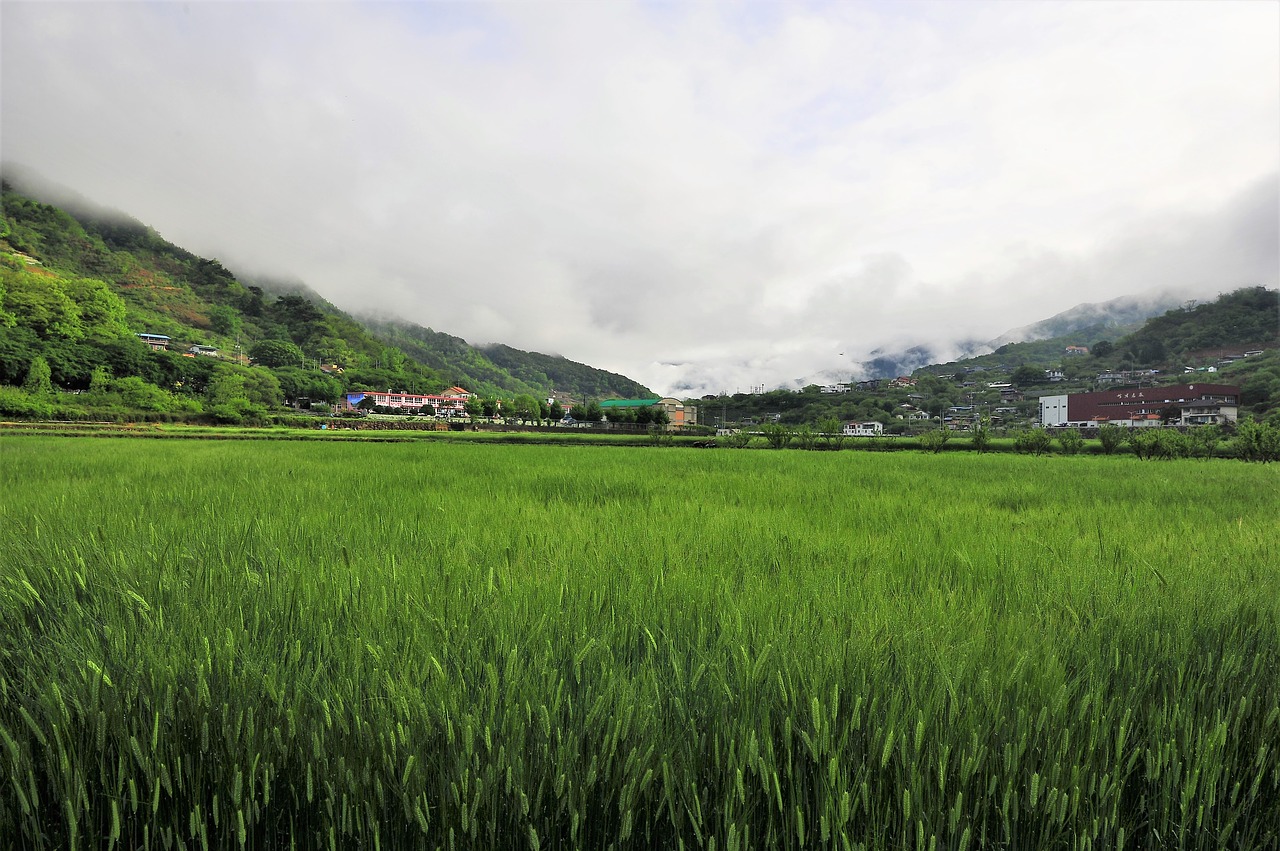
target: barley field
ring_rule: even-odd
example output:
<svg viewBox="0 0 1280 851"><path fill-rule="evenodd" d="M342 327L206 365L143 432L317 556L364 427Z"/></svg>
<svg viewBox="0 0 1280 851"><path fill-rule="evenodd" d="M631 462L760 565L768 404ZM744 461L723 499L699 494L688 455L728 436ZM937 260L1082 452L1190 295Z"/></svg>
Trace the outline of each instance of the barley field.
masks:
<svg viewBox="0 0 1280 851"><path fill-rule="evenodd" d="M661 849L1277 849L1280 833L1280 467L1227 462L879 453L734 452L654 447L161 441L0 436L0 848Z"/></svg>

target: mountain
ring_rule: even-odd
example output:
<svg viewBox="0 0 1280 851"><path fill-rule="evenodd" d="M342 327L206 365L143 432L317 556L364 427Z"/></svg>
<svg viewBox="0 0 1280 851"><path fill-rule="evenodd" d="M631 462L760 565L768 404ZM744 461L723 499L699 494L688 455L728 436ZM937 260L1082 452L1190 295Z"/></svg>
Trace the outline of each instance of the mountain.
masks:
<svg viewBox="0 0 1280 851"><path fill-rule="evenodd" d="M200 416L218 410L231 420L232 407L251 417L296 398L332 402L349 390L392 388L430 393L458 384L483 397L510 398L516 395L594 397L649 395L649 391L630 379L561 358L501 346L481 349L454 337L414 325L360 319L327 302L299 281L257 279L232 272L215 259L201 258L165 240L155 230L126 215L94 204L61 187L50 187L3 166L3 216L0 220L0 386L27 383L97 393L102 406L117 410L137 408L157 414ZM168 350L153 351L136 336L143 333L168 338ZM32 380L31 369L38 358L47 367L48 379ZM183 357L196 347L210 357ZM59 404L84 401L59 397ZM65 207L46 202L56 197Z"/></svg>
<svg viewBox="0 0 1280 851"><path fill-rule="evenodd" d="M1083 303L1046 319L1008 331L991 340L962 340L944 347L922 344L899 350L877 350L871 353L872 358L860 364L860 370L865 378L890 378L923 369L930 372L959 363L988 367L1012 358L1021 358L1022 362L1047 364L1059 356L1067 345L1086 346L1103 339L1115 339L1140 327L1143 321L1184 303L1183 296L1170 291L1154 290L1144 294L1124 296L1101 303ZM1011 345L1044 341L1044 346L1024 346L1010 350ZM983 359L992 353L1000 357Z"/></svg>
<svg viewBox="0 0 1280 851"><path fill-rule="evenodd" d="M1098 303L1083 303L1046 319L1006 332L989 343L994 348L1007 344L1062 337L1079 332L1094 334L1101 329L1135 326L1148 319L1185 303L1182 295L1169 291L1158 290L1139 295L1128 295Z"/></svg>
<svg viewBox="0 0 1280 851"><path fill-rule="evenodd" d="M1221 295L1215 301L1202 304L1188 303L1179 309L1171 310L1150 319L1139 329L1115 341L1117 356L1131 359L1137 366L1162 367L1186 366L1185 361L1204 357L1206 352L1271 348L1280 344L1280 293L1261 287L1249 287Z"/></svg>
<svg viewBox="0 0 1280 851"><path fill-rule="evenodd" d="M975 341L963 341L953 345L945 352L927 345L918 345L905 349L895 351L880 349L871 352L871 359L860 362L858 372L861 377L867 379L883 379L907 375L937 362L946 357L959 358L973 357L991 350L991 344Z"/></svg>
<svg viewBox="0 0 1280 851"><path fill-rule="evenodd" d="M991 353L920 368L916 375L944 375L979 371L1008 379L1022 368L1034 368L1015 380L1024 389L1049 384L1048 380L1027 380L1031 375L1051 369L1059 371L1069 383L1089 384L1098 373L1139 369L1175 377L1194 371L1198 375L1214 373L1219 379L1242 385L1244 400L1257 415L1269 412L1280 400L1280 292L1259 287L1237 289L1203 304L1190 302L1133 324L1095 324L1050 338L1004 344ZM1263 352L1247 359L1242 356L1247 352ZM1086 347L1088 352L1071 351L1067 348ZM1088 318L1088 310L1076 315ZM1110 315L1117 320L1122 312Z"/></svg>
<svg viewBox="0 0 1280 851"><path fill-rule="evenodd" d="M558 356L525 351L499 344L476 346L459 337L410 323L380 318L362 318L365 324L377 338L396 346L422 363L453 376L455 383L467 387L501 386L507 393L525 393L540 397L552 395L571 397L575 399L620 397L631 398L656 396L649 388L624 376L602 370Z"/></svg>

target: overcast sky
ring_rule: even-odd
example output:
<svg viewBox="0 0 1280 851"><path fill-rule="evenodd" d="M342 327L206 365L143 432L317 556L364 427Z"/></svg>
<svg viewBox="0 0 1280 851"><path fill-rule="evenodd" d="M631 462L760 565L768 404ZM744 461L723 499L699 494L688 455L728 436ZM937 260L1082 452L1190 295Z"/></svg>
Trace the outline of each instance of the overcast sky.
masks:
<svg viewBox="0 0 1280 851"><path fill-rule="evenodd" d="M387 313L469 339L555 353L628 375L662 392L699 393L782 385L848 370L876 347L991 337L1080 303L1173 286L1201 296L1280 280L1280 4L1273 2L745 2L53 3L2 2L2 156L131 214L180 245L241 271L297 277L345 310Z"/></svg>

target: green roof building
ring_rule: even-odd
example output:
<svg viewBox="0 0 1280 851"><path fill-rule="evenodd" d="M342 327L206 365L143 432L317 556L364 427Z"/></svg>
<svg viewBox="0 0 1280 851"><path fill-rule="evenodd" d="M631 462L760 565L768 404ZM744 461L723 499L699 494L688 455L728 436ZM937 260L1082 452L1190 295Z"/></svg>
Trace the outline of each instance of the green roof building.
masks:
<svg viewBox="0 0 1280 851"><path fill-rule="evenodd" d="M608 417L611 412L618 412L643 408L659 408L665 411L670 424L676 426L697 425L697 408L692 406L686 406L677 399L669 397L663 398L629 399L619 399L605 400L598 403L603 415Z"/></svg>
<svg viewBox="0 0 1280 851"><path fill-rule="evenodd" d="M659 403L661 399L655 398L647 399L615 399L602 401L598 403L602 411L607 414L611 410L642 408L653 407Z"/></svg>

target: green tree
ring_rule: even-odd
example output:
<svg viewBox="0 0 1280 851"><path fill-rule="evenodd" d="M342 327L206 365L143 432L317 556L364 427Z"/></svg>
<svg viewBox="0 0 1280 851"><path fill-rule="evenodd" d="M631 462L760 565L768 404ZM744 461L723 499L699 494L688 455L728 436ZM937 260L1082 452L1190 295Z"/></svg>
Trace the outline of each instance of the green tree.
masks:
<svg viewBox="0 0 1280 851"><path fill-rule="evenodd" d="M1153 427L1134 427L1129 429L1126 435L1126 441L1135 455L1141 460L1147 460L1153 457L1157 448L1158 438Z"/></svg>
<svg viewBox="0 0 1280 851"><path fill-rule="evenodd" d="M131 410L155 412L163 412L173 410L174 401L169 393L137 376L127 376L112 382L112 389L119 394L124 405Z"/></svg>
<svg viewBox="0 0 1280 851"><path fill-rule="evenodd" d="M1114 352L1115 346L1110 340L1102 340L1095 343L1091 349L1090 353L1096 358L1105 358Z"/></svg>
<svg viewBox="0 0 1280 851"><path fill-rule="evenodd" d="M280 340L264 340L253 345L249 350L248 355L258 364L268 367L302 366L303 354L300 348L292 342Z"/></svg>
<svg viewBox="0 0 1280 851"><path fill-rule="evenodd" d="M31 394L17 387L0 385L0 415L10 417L30 419L46 419L52 415L53 407L47 394Z"/></svg>
<svg viewBox="0 0 1280 851"><path fill-rule="evenodd" d="M242 319L240 313L228 305L214 305L208 312L211 330L215 333L225 337L232 338L236 337L242 332Z"/></svg>
<svg viewBox="0 0 1280 851"><path fill-rule="evenodd" d="M13 313L7 311L5 307L6 295L7 290L3 278L0 278L0 328L10 328L17 324L17 320Z"/></svg>
<svg viewBox="0 0 1280 851"><path fill-rule="evenodd" d="M237 423L264 415L265 411L250 400L246 386L246 378L245 374L229 368L223 368L216 373L206 392L207 409L219 421L230 423Z"/></svg>
<svg viewBox="0 0 1280 851"><path fill-rule="evenodd" d="M92 340L109 340L127 336L131 333L126 324L126 304L104 281L90 278L76 278L63 282L64 291L75 302L81 321L84 334Z"/></svg>
<svg viewBox="0 0 1280 851"><path fill-rule="evenodd" d="M941 427L925 433L919 439L919 443L922 449L936 454L941 452L950 438L950 430L944 427Z"/></svg>
<svg viewBox="0 0 1280 851"><path fill-rule="evenodd" d="M1049 452L1053 440L1047 430L1041 427L1038 427L1021 431L1015 438L1015 451L1039 456Z"/></svg>
<svg viewBox="0 0 1280 851"><path fill-rule="evenodd" d="M553 421L558 421L564 418L564 410L558 401L553 401L549 407L548 416Z"/></svg>
<svg viewBox="0 0 1280 851"><path fill-rule="evenodd" d="M1011 376L1011 382L1018 387L1025 387L1043 383L1046 381L1044 370L1038 367L1029 364L1025 364L1018 367Z"/></svg>
<svg viewBox="0 0 1280 851"><path fill-rule="evenodd" d="M105 365L98 365L92 369L89 386L89 392L94 395L100 396L111 391L112 373Z"/></svg>
<svg viewBox="0 0 1280 851"><path fill-rule="evenodd" d="M1122 427L1113 423L1103 423L1099 429L1099 437L1104 454L1109 455L1113 454L1125 439L1125 429Z"/></svg>
<svg viewBox="0 0 1280 851"><path fill-rule="evenodd" d="M23 385L23 390L30 394L37 395L47 395L53 392L50 367L46 359L42 356L36 356L32 361L29 367Z"/></svg>
<svg viewBox="0 0 1280 851"><path fill-rule="evenodd" d="M532 396L528 394L521 394L516 396L513 402L513 413L519 420L526 421L536 419L539 413L539 408L537 400Z"/></svg>
<svg viewBox="0 0 1280 851"><path fill-rule="evenodd" d="M827 449L840 450L846 438L843 432L843 424L837 417L828 417L821 420L818 425Z"/></svg>
<svg viewBox="0 0 1280 851"><path fill-rule="evenodd" d="M1153 429L1156 438L1154 452L1155 456L1163 459L1184 458L1188 457L1193 451L1193 442L1187 433L1174 428Z"/></svg>
<svg viewBox="0 0 1280 851"><path fill-rule="evenodd" d="M1064 454L1069 455L1073 455L1079 453L1082 449L1084 445L1084 438L1077 429L1070 428L1059 431L1057 440Z"/></svg>
<svg viewBox="0 0 1280 851"><path fill-rule="evenodd" d="M1193 453L1206 459L1211 458L1222 438L1221 428L1216 424L1205 424L1192 429L1189 435L1193 448Z"/></svg>
<svg viewBox="0 0 1280 851"><path fill-rule="evenodd" d="M279 381L272 372L264 369L249 369L244 372L244 379L243 383L245 394L251 403L269 408L278 407L283 404L283 394Z"/></svg>
<svg viewBox="0 0 1280 851"><path fill-rule="evenodd" d="M0 268L0 280L6 288L5 305L7 311L12 312L18 325L28 327L43 339L62 338L75 340L83 338L84 330L76 304L63 289L59 279L35 274L26 271L12 272L6 268Z"/></svg>
<svg viewBox="0 0 1280 851"><path fill-rule="evenodd" d="M1261 423L1251 419L1243 419L1237 425L1236 434L1232 442L1236 455L1243 460L1266 463L1272 461L1280 460L1280 427L1267 423Z"/></svg>
<svg viewBox="0 0 1280 851"><path fill-rule="evenodd" d="M971 437L971 444L980 454L984 453L990 446L992 435L992 431L990 418L984 415L978 418L973 427Z"/></svg>
<svg viewBox="0 0 1280 851"><path fill-rule="evenodd" d="M761 426L760 430L769 446L774 449L783 449L789 445L793 437L793 432L789 426L779 423L768 423Z"/></svg>

